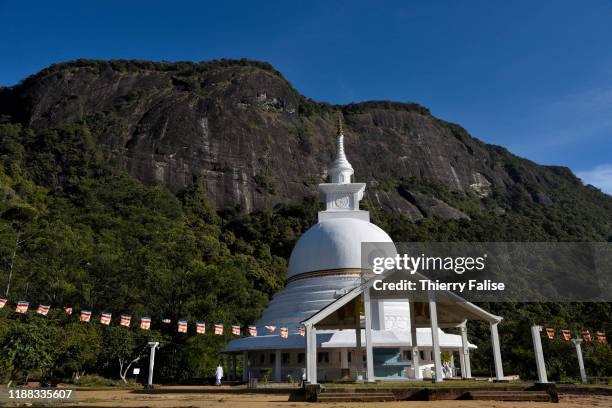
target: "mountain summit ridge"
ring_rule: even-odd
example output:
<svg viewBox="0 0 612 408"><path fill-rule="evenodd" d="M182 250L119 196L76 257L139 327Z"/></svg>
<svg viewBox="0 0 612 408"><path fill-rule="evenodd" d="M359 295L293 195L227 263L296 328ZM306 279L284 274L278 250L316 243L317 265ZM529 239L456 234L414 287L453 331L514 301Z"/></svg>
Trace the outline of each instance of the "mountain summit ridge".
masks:
<svg viewBox="0 0 612 408"><path fill-rule="evenodd" d="M346 151L355 169L355 179L368 183L370 203L419 218L424 215L415 201L416 194L407 194L389 185L391 181L415 178L434 181L450 190L485 198L498 191L506 192L518 185L524 186L527 199L544 204L552 202L550 191L561 185L583 188L582 183L566 167L542 166L513 155L501 147L486 144L474 138L463 128L434 117L428 109L416 103L377 101L335 105L313 101L303 96L269 63L246 60L223 60L197 63L120 60L108 61L79 60L50 66L13 87L0 89L0 115L5 121L18 122L37 130L67 123L84 123L90 128L108 161L146 184L162 183L174 192L179 192L196 182L203 181L218 207L237 206L247 211L266 208L316 193L316 185L327 178L326 167L334 153L335 111L341 110L345 121ZM449 218L462 217L453 211Z"/></svg>

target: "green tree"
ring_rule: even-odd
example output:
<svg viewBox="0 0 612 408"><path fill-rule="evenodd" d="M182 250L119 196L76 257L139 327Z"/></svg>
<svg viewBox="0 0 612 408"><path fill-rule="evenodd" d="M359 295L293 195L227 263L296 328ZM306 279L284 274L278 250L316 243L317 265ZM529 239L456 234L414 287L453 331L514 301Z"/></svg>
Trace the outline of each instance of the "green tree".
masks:
<svg viewBox="0 0 612 408"><path fill-rule="evenodd" d="M76 380L88 372L96 372L96 362L103 348L101 334L99 328L93 324L84 324L80 322L71 322L62 328L55 345L56 349L56 356L54 364L54 372L61 378L69 378Z"/></svg>
<svg viewBox="0 0 612 408"><path fill-rule="evenodd" d="M119 376L124 382L127 382L127 376L131 367L145 356L148 350L147 343L153 335L151 332L135 332L124 327L116 326L112 326L105 329L103 335L103 350L101 357L103 365L111 369L116 368Z"/></svg>
<svg viewBox="0 0 612 408"><path fill-rule="evenodd" d="M32 374L37 373L44 377L49 374L55 360L55 347L54 340L58 329L47 323L45 318L34 316L8 322L8 328L5 332L0 344L0 360L11 381L22 378L26 382Z"/></svg>

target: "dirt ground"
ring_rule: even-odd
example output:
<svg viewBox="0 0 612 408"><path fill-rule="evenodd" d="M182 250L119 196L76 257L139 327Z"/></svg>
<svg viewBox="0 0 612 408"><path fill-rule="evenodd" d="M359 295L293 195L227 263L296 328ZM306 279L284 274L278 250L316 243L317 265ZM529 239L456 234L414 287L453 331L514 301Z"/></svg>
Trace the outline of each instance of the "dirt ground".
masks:
<svg viewBox="0 0 612 408"><path fill-rule="evenodd" d="M550 408L552 403L476 401L464 401L406 402L365 403L312 403L297 401L290 401L289 394L269 394L237 393L229 387L213 387L163 386L152 391L142 390L117 389L103 390L77 390L75 399L68 405L83 407L89 406L102 407L220 407L234 408L309 407L351 408L384 406L386 408L396 408L400 407L409 408L474 408L478 407L505 408ZM564 396L558 405L551 406L574 408L583 407L612 407L612 396Z"/></svg>

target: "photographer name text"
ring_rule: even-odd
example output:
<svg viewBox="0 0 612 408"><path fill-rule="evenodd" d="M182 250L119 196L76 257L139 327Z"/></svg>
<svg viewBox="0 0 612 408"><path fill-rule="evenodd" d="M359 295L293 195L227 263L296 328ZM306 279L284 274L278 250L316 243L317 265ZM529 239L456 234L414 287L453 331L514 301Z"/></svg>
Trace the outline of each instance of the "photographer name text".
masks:
<svg viewBox="0 0 612 408"><path fill-rule="evenodd" d="M394 282L386 282L382 279L378 279L373 282L373 289L379 291L449 291L462 293L465 291L501 291L505 290L505 284L502 282L494 282L488 279L482 280L470 280L466 282L442 282L438 280L421 279L416 281L406 280L402 280Z"/></svg>

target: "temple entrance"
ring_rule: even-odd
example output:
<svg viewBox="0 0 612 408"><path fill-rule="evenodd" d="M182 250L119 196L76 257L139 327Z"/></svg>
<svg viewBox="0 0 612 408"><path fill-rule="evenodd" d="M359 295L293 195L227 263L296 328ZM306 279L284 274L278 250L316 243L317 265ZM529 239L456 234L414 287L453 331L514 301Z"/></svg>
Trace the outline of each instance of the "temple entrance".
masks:
<svg viewBox="0 0 612 408"><path fill-rule="evenodd" d="M407 369L412 367L412 362L404 360L400 348L382 348L374 347L373 350L374 377L377 379L408 379L408 373Z"/></svg>
<svg viewBox="0 0 612 408"><path fill-rule="evenodd" d="M317 352L324 348L355 345L356 355L365 354L365 359L356 358L351 367L354 371L354 380L372 382L379 380L419 380L430 378L437 382L454 376L454 357L442 364L442 351L459 354L461 378L471 378L470 359L470 348L475 348L467 339L467 319L487 321L490 325L493 356L495 367L495 380L504 380L497 325L502 319L461 298L443 297L436 299L434 293L425 293L425 297L400 300L395 299L393 307L405 309L409 318L404 328L396 321L397 327L385 327L384 315L386 299L371 299L371 281L365 281L362 285L350 291L303 322L306 334L306 362L307 380L311 383L319 382ZM441 328L459 328L461 336L446 334ZM321 336L330 336L325 340L320 342Z"/></svg>

